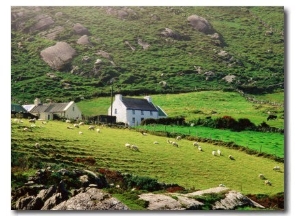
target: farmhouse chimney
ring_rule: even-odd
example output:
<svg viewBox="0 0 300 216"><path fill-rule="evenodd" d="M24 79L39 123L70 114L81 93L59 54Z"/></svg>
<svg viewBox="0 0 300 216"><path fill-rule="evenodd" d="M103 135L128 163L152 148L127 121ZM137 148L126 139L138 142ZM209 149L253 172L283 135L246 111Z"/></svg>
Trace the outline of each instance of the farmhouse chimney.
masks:
<svg viewBox="0 0 300 216"><path fill-rule="evenodd" d="M34 101L34 105L37 106L41 104L41 100L38 98L37 97Z"/></svg>
<svg viewBox="0 0 300 216"><path fill-rule="evenodd" d="M119 100L122 101L122 95L120 94L116 94L115 96L115 100Z"/></svg>
<svg viewBox="0 0 300 216"><path fill-rule="evenodd" d="M149 96L145 96L144 99L145 99L150 103L152 103L152 98Z"/></svg>

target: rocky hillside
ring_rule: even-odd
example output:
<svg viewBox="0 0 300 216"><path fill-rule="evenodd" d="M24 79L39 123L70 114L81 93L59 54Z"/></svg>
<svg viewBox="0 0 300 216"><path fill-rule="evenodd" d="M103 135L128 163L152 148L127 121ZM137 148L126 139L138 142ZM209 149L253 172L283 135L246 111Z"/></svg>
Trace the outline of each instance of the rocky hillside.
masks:
<svg viewBox="0 0 300 216"><path fill-rule="evenodd" d="M189 193L171 192L160 190L160 193L147 192L144 190L139 191L140 185L132 185L132 189L123 181L117 183L107 176L88 170L77 169L69 170L65 169L53 170L49 167L46 169L39 169L33 176L29 176L26 182L19 187L13 189L11 198L12 204L11 209L14 210L138 210L129 208L128 206L107 192L108 190L118 194L123 193L131 194L135 199L131 198L131 202L136 202L143 210L233 210L240 208L265 209L265 207L252 200L238 192L222 186L210 189L199 191L194 191ZM160 187L168 190L177 188L182 189L184 188L167 185L161 183ZM122 176L119 172L113 175ZM110 171L110 177L112 176L112 172Z"/></svg>
<svg viewBox="0 0 300 216"><path fill-rule="evenodd" d="M76 100L110 94L110 84L114 84L114 91L124 94L136 94L175 92L184 92L211 89L239 89L249 93L262 93L284 88L284 7L278 7L130 7L55 7L11 7L11 48L12 52L11 61L11 84L12 100L18 102L30 101L37 96L43 99L51 98L53 101Z"/></svg>

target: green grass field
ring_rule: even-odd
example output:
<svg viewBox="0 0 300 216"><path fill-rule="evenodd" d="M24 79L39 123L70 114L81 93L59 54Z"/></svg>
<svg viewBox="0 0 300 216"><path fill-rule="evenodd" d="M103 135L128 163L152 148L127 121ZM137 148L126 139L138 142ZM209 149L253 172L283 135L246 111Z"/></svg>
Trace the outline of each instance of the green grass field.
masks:
<svg viewBox="0 0 300 216"><path fill-rule="evenodd" d="M101 132L99 134L94 131L89 131L87 124L78 129L67 129L68 124L64 122L50 121L45 125L38 121L35 128L30 132L24 132L23 127L31 125L25 118L23 123L16 123L12 121L11 138L12 170L18 170L23 173L29 172L33 169L42 168L49 165L56 168L80 165L89 169L100 168L106 168L134 174L142 176L147 176L158 179L158 181L168 183L176 183L186 188L205 189L217 186L222 183L228 187L239 191L245 194L267 194L271 195L284 191L284 164L276 162L270 159L249 155L244 152L223 147L219 147L208 143L201 143L204 152L200 152L193 146L191 141L185 140L178 141L179 148L174 147L167 143L167 138L158 136L150 135L144 136L134 130L126 129L118 129L106 127L100 127ZM92 157L96 159L96 164L92 166L90 165L76 164L75 159ZM140 151L136 152L124 147L125 143L135 144L139 147ZM272 182L272 186L268 186L257 176L261 173ZM218 149L222 150L223 156L213 156L211 152ZM278 164L281 168L281 172L275 172L272 168ZM41 148L37 150L34 146L36 142L40 142ZM228 155L232 155L236 160L229 160ZM160 144L153 144L154 140ZM79 135L80 130L83 134Z"/></svg>
<svg viewBox="0 0 300 216"><path fill-rule="evenodd" d="M151 95L154 104L158 105L167 113L169 117L184 116L187 122L210 116L213 118L222 117L226 115L231 116L236 119L243 118L247 118L252 122L257 125L264 121L268 123L271 127L284 128L284 119L279 118L284 112L284 107L273 106L268 104L257 104L249 102L239 94L235 92L211 91L200 91L202 92L197 92L177 94L169 94ZM89 116L104 114L107 115L111 100L110 97L102 97L92 100L84 100L79 102L78 105L84 115ZM269 101L279 102L283 103L284 99L284 93L274 93L274 100L271 94L259 97L268 98ZM268 111L276 113L279 117L274 121L267 121ZM211 114L213 110L216 114Z"/></svg>
<svg viewBox="0 0 300 216"><path fill-rule="evenodd" d="M277 133L267 133L252 131L246 131L236 132L228 130L217 129L205 127L198 126L194 127L176 126L164 125L150 125L146 126L138 126L137 128L150 131L160 131L178 134L183 134L189 136L199 137L206 138L214 140L221 140L227 142L233 142L238 145L250 148L259 152L263 152L274 155L278 157L284 158L284 135Z"/></svg>

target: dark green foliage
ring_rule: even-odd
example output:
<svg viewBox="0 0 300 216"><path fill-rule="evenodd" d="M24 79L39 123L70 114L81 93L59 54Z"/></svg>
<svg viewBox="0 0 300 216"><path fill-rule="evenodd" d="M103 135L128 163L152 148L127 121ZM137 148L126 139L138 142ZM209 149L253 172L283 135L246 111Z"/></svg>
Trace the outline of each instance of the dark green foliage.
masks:
<svg viewBox="0 0 300 216"><path fill-rule="evenodd" d="M169 125L185 125L185 121L184 117L167 117L169 118L164 118L156 119L150 118L144 119L141 123L141 125L158 124Z"/></svg>
<svg viewBox="0 0 300 216"><path fill-rule="evenodd" d="M203 203L204 205L199 207L201 207L201 210L212 210L212 204L216 203L215 202L225 198L225 194L227 193L208 193L200 196L194 196L193 198L198 201Z"/></svg>
<svg viewBox="0 0 300 216"><path fill-rule="evenodd" d="M127 188L131 188L135 187L140 190L155 191L162 189L160 184L156 181L158 180L149 177L139 176L129 174L124 176L124 181Z"/></svg>

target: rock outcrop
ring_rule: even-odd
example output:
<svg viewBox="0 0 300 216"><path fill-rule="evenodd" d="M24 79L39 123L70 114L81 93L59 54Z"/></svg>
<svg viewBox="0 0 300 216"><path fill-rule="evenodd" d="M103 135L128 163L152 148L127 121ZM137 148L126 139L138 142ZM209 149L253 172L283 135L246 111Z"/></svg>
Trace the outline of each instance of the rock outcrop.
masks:
<svg viewBox="0 0 300 216"><path fill-rule="evenodd" d="M192 27L197 30L201 32L206 34L210 34L214 32L214 31L210 23L204 18L197 15L192 15L187 18L187 19Z"/></svg>
<svg viewBox="0 0 300 216"><path fill-rule="evenodd" d="M72 59L76 54L76 52L68 43L64 42L57 42L56 45L49 47L43 50L42 50L40 54L42 58L52 69L56 70L60 70L64 68Z"/></svg>

